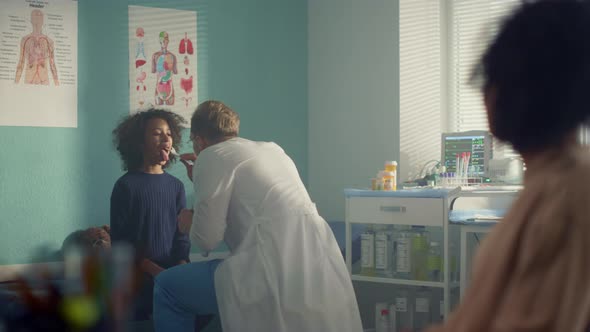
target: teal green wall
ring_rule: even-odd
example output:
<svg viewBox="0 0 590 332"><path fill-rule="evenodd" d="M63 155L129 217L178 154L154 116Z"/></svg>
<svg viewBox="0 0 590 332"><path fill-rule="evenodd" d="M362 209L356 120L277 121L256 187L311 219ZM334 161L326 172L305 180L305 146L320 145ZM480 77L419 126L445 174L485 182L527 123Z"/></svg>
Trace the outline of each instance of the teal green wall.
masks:
<svg viewBox="0 0 590 332"><path fill-rule="evenodd" d="M14 264L50 260L49 255L59 248L64 238L73 230L109 223L109 201L112 185L122 173L119 160L111 144L111 131L129 109L128 90L128 49L127 4L142 5L198 11L199 99L222 99L240 113L242 121L241 133L244 137L259 140L272 140L282 145L295 161L303 179L307 181L308 114L307 109L307 2L299 0L219 0L213 1L179 0L167 1L79 0L79 45L78 128L0 127L0 264ZM192 189L181 166L176 164L169 171L185 181L189 203L193 200ZM190 149L185 136L183 152Z"/></svg>

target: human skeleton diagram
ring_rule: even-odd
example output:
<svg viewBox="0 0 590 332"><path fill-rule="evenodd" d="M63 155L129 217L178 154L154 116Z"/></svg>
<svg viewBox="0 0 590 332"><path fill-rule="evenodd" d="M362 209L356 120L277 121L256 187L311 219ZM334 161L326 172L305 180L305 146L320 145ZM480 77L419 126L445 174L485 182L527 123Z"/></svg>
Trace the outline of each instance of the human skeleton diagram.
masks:
<svg viewBox="0 0 590 332"><path fill-rule="evenodd" d="M31 20L33 32L23 37L20 46L20 55L16 71L15 83L19 83L24 69L24 80L25 84L45 85L49 85L48 64L51 72L55 86L59 85L58 75L54 59L54 42L47 36L42 33L44 15L41 10L36 9L31 12Z"/></svg>
<svg viewBox="0 0 590 332"><path fill-rule="evenodd" d="M157 79L155 91L155 103L158 105L166 104L167 105L174 105L174 90L172 78L173 74L177 74L177 60L175 55L168 51L169 36L167 32L161 31L159 35L161 50L153 54L152 59L152 73L157 73Z"/></svg>

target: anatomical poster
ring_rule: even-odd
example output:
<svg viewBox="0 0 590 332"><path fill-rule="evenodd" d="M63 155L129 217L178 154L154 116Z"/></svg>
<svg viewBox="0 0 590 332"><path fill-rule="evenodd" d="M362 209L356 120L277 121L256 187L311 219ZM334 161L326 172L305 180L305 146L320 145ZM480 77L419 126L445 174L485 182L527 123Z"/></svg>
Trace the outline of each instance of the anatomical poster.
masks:
<svg viewBox="0 0 590 332"><path fill-rule="evenodd" d="M0 99L2 103L0 110L0 126L68 127L77 127L77 0L1 0L0 5Z"/></svg>
<svg viewBox="0 0 590 332"><path fill-rule="evenodd" d="M129 6L129 51L130 113L134 113L140 110L152 107L167 109L183 116L188 120L198 103L197 92L197 11L191 11L137 6Z"/></svg>

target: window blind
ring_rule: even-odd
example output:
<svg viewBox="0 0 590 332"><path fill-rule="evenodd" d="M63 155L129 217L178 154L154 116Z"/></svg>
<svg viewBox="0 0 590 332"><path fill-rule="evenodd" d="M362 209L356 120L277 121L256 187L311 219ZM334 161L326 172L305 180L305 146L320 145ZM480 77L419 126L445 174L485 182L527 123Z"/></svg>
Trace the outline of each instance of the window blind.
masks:
<svg viewBox="0 0 590 332"><path fill-rule="evenodd" d="M441 72L442 56L441 4L441 0L399 0L400 53L400 178L403 180L416 177L425 163L433 159L440 160L440 138L442 129L441 125L443 116L441 112L442 107L441 90L442 76Z"/></svg>
<svg viewBox="0 0 590 332"><path fill-rule="evenodd" d="M478 87L470 83L473 69L477 64L489 43L498 31L503 19L521 2L517 0L454 0L447 3L450 7L448 12L450 27L449 39L450 65L450 105L448 114L449 118L449 131L458 132L472 130L489 130L481 92ZM495 158L510 157L517 155L510 147L495 142Z"/></svg>

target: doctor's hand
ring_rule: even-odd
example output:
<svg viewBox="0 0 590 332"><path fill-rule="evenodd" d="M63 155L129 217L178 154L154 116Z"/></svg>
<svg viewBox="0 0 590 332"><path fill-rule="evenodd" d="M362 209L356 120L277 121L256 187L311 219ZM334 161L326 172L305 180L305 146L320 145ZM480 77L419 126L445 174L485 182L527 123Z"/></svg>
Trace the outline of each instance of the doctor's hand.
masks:
<svg viewBox="0 0 590 332"><path fill-rule="evenodd" d="M195 160L196 162L197 156L193 153L186 153L181 155L180 156L180 160L185 166L187 170L187 174L188 178L192 180L192 171Z"/></svg>
<svg viewBox="0 0 590 332"><path fill-rule="evenodd" d="M194 213L192 209L183 209L178 216L178 225L179 231L183 234L188 234L190 231L192 223L193 216L193 212Z"/></svg>

